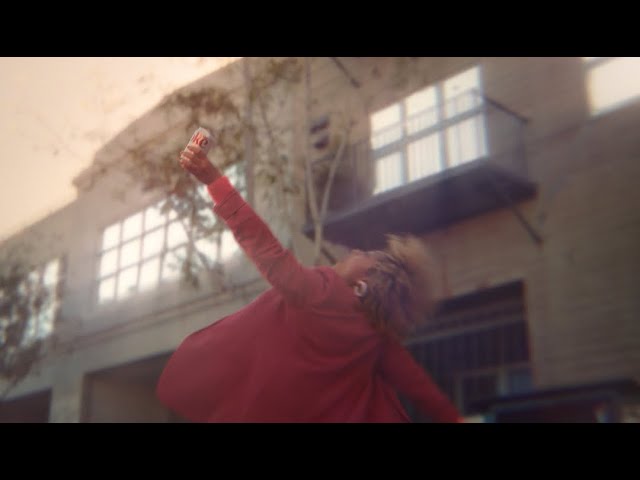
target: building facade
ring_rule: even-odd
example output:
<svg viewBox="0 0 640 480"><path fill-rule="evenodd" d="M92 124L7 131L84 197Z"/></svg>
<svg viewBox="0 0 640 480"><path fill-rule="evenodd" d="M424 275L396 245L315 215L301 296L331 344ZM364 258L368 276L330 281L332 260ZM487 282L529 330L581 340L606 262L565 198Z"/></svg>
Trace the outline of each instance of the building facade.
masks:
<svg viewBox="0 0 640 480"><path fill-rule="evenodd" d="M640 376L640 298L635 277L640 270L640 192L640 140L634 128L640 118L640 71L634 58L368 58L309 58L307 79L279 88L278 125L286 133L287 175L303 185L305 156L310 156L317 189L321 191L336 152L342 153L322 230L326 239L339 248L377 248L389 232L420 234L431 247L442 269L442 302L433 322L406 342L408 347L467 416L499 421L517 421L502 412L508 398L510 411L524 411L540 398L557 405L594 385L613 385L610 396L582 393L580 399L595 399L580 416L578 407L557 408L554 415L521 417L534 421L633 421L638 401L635 388L616 388L616 380L627 386ZM78 200L7 241L3 248L28 241L38 245L34 258L42 265L41 282L51 281L54 269L61 284L57 322L52 323L56 340L46 361L10 393L0 406L0 418L55 422L178 421L156 401L153 389L165 360L186 335L243 306L267 287L225 231L201 245L213 262L222 265L231 290L208 285L196 291L181 284L171 263L190 252L188 228L175 214L158 210L159 194L128 189L125 201L112 193L128 181L116 167L129 147L146 142L165 144L189 140L180 118L168 123L156 108L136 121L99 152L91 169L107 164L113 167L99 181L89 185L87 171L77 178ZM314 230L300 190L274 208L263 200L270 189L255 178L248 182L241 167L229 172L241 189L251 183L253 203L284 243L308 263ZM243 97L243 71L239 61L187 87L185 92L212 83Z"/></svg>

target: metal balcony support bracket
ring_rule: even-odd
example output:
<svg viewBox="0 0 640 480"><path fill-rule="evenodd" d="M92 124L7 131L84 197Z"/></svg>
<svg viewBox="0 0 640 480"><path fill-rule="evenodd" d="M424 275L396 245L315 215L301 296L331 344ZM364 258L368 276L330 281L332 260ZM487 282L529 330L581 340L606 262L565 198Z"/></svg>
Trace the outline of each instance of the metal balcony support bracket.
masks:
<svg viewBox="0 0 640 480"><path fill-rule="evenodd" d="M523 215L517 207L517 206L508 193L500 185L495 178L495 174L491 171L486 174L486 177L494 192L498 197L501 200L508 206L522 225L529 235L537 245L541 246L544 242L541 236L528 221Z"/></svg>
<svg viewBox="0 0 640 480"><path fill-rule="evenodd" d="M354 88L360 88L361 86L360 82L353 76L340 60L336 57L329 57L343 73L347 78L351 84Z"/></svg>

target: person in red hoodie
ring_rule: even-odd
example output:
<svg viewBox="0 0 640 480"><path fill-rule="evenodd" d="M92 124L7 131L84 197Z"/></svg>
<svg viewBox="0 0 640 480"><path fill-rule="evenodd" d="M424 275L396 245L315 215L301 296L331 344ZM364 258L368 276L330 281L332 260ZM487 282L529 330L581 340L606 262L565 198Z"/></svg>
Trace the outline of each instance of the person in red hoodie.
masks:
<svg viewBox="0 0 640 480"><path fill-rule="evenodd" d="M226 222L241 247L272 287L242 309L188 336L168 360L157 385L157 396L165 406L187 420L199 422L410 422L397 394L402 395L433 422L461 422L458 411L401 343L402 339L423 320L433 303L430 261L424 244L415 237L389 236L385 251L354 251L334 266L305 267L281 245L269 228L197 146L190 145L181 153L180 164L206 186L213 200L215 213Z"/></svg>

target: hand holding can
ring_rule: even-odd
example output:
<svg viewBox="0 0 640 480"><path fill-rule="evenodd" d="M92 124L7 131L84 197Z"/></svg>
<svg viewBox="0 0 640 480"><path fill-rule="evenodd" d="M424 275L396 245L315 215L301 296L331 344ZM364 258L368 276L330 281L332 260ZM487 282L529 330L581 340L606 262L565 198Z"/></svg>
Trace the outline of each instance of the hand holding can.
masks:
<svg viewBox="0 0 640 480"><path fill-rule="evenodd" d="M212 135L204 128L198 128L191 138L187 146L180 154L180 165L187 171L193 175L201 182L207 185L210 184L222 175L218 168L213 165L206 155L212 146L214 140Z"/></svg>

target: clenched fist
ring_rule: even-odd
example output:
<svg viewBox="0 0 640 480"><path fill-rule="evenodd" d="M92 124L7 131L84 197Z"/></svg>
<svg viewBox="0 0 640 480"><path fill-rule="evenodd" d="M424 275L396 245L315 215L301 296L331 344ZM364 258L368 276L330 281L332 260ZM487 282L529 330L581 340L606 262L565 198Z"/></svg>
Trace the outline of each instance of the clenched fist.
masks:
<svg viewBox="0 0 640 480"><path fill-rule="evenodd" d="M220 170L211 163L207 157L197 145L190 144L180 153L180 165L187 171L192 174L201 182L207 186L222 176Z"/></svg>

